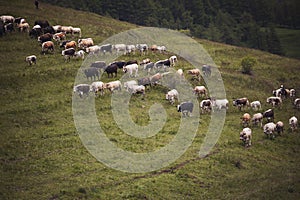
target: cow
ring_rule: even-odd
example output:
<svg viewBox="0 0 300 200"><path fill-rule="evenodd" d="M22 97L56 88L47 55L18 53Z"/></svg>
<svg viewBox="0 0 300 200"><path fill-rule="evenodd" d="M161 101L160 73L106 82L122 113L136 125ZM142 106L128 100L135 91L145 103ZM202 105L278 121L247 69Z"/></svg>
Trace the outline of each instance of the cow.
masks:
<svg viewBox="0 0 300 200"><path fill-rule="evenodd" d="M281 135L283 133L284 129L284 123L282 121L278 121L276 124L276 130L278 135Z"/></svg>
<svg viewBox="0 0 300 200"><path fill-rule="evenodd" d="M44 54L49 51L53 52L54 50L54 43L51 41L45 41L47 42L43 42L42 45L42 53Z"/></svg>
<svg viewBox="0 0 300 200"><path fill-rule="evenodd" d="M85 49L87 53L97 54L100 53L101 49L101 47L97 45L93 45L95 46L90 46Z"/></svg>
<svg viewBox="0 0 300 200"><path fill-rule="evenodd" d="M118 90L121 91L121 83L118 79L117 81L112 81L105 84L104 88L107 89L108 89L112 94L114 90Z"/></svg>
<svg viewBox="0 0 300 200"><path fill-rule="evenodd" d="M138 73L138 65L136 64L129 64L131 65L127 65L123 67L123 72L126 73L128 72L129 73L129 77L130 77L134 74L132 73L135 72L135 75L133 76L137 77Z"/></svg>
<svg viewBox="0 0 300 200"><path fill-rule="evenodd" d="M241 111L242 108L249 106L249 102L247 98L246 97L242 97L244 98L241 98L233 100L233 106L237 106L240 111Z"/></svg>
<svg viewBox="0 0 300 200"><path fill-rule="evenodd" d="M116 44L112 46L113 50L115 50L117 55L120 54L118 53L122 51L125 56L126 52L126 45L124 44Z"/></svg>
<svg viewBox="0 0 300 200"><path fill-rule="evenodd" d="M196 78L200 83L201 78L200 74L200 70L196 68L197 69L192 69L187 71L188 74L192 76L192 79Z"/></svg>
<svg viewBox="0 0 300 200"><path fill-rule="evenodd" d="M176 63L177 62L178 62L177 56L174 55L169 58L171 68L172 67L174 67Z"/></svg>
<svg viewBox="0 0 300 200"><path fill-rule="evenodd" d="M104 44L106 45L101 45L100 47L100 51L105 55L106 52L110 52L112 55L112 45L110 44Z"/></svg>
<svg viewBox="0 0 300 200"><path fill-rule="evenodd" d="M154 66L158 71L159 68L163 68L165 72L166 70L166 68L171 66L171 63L169 59L164 59L166 60L160 60L156 62L155 62Z"/></svg>
<svg viewBox="0 0 300 200"><path fill-rule="evenodd" d="M134 54L136 49L135 45L126 45L126 53L129 54L133 52Z"/></svg>
<svg viewBox="0 0 300 200"><path fill-rule="evenodd" d="M77 27L73 27L72 30L72 34L78 34L78 37L81 38L81 29Z"/></svg>
<svg viewBox="0 0 300 200"><path fill-rule="evenodd" d="M180 78L180 79L184 78L184 74L182 69L178 69L176 72L177 74Z"/></svg>
<svg viewBox="0 0 300 200"><path fill-rule="evenodd" d="M272 122L268 122L270 123L265 124L263 128L263 131L264 133L267 137L272 139L275 138L276 124Z"/></svg>
<svg viewBox="0 0 300 200"><path fill-rule="evenodd" d="M151 82L150 77L145 77L141 78L137 80L138 84L138 85L142 85L146 87L146 86L150 85L151 87Z"/></svg>
<svg viewBox="0 0 300 200"><path fill-rule="evenodd" d="M203 65L202 68L202 72L204 76L211 76L211 66L209 65Z"/></svg>
<svg viewBox="0 0 300 200"><path fill-rule="evenodd" d="M5 24L4 27L5 32L10 32L15 31L14 26L14 24L12 23L7 23L9 24Z"/></svg>
<svg viewBox="0 0 300 200"><path fill-rule="evenodd" d="M250 103L250 107L254 110L256 111L261 109L261 105L260 101L253 101Z"/></svg>
<svg viewBox="0 0 300 200"><path fill-rule="evenodd" d="M106 62L104 61L96 61L92 63L91 63L90 67L94 67L100 69L100 70L104 70L106 67Z"/></svg>
<svg viewBox="0 0 300 200"><path fill-rule="evenodd" d="M70 61L70 58L74 56L75 54L75 49L73 48L69 48L62 51L62 56L64 56L65 60L66 61Z"/></svg>
<svg viewBox="0 0 300 200"><path fill-rule="evenodd" d="M294 104L295 108L300 109L300 98L296 98L294 101Z"/></svg>
<svg viewBox="0 0 300 200"><path fill-rule="evenodd" d="M53 41L54 39L57 43L58 42L62 41L66 39L66 34L63 32L57 32L59 33L55 33L53 36Z"/></svg>
<svg viewBox="0 0 300 200"><path fill-rule="evenodd" d="M290 97L296 97L296 90L294 89L290 89Z"/></svg>
<svg viewBox="0 0 300 200"><path fill-rule="evenodd" d="M86 84L79 84L75 86L74 85L73 91L74 93L78 93L81 98L82 98L84 94L87 96L89 95L90 89L90 85Z"/></svg>
<svg viewBox="0 0 300 200"><path fill-rule="evenodd" d="M154 68L154 63L152 62L148 63L144 65L144 70L146 70L149 74L151 70L152 69Z"/></svg>
<svg viewBox="0 0 300 200"><path fill-rule="evenodd" d="M7 15L2 15L1 17L0 15L0 19L4 24L13 23L15 22L15 18L13 16Z"/></svg>
<svg viewBox="0 0 300 200"><path fill-rule="evenodd" d="M128 63L124 61L115 61L111 63L110 62L110 66L112 64L116 64L119 69L123 69L123 67Z"/></svg>
<svg viewBox="0 0 300 200"><path fill-rule="evenodd" d="M27 61L29 65L32 65L33 63L36 64L37 58L35 55L29 55L31 56L27 56L25 59L26 63Z"/></svg>
<svg viewBox="0 0 300 200"><path fill-rule="evenodd" d="M281 106L282 102L282 101L281 97L275 97L271 96L273 97L268 97L266 101L267 103L272 105L272 107L279 106Z"/></svg>
<svg viewBox="0 0 300 200"><path fill-rule="evenodd" d="M148 58L144 59L140 62L141 67L143 65L145 65L151 62L152 61Z"/></svg>
<svg viewBox="0 0 300 200"><path fill-rule="evenodd" d="M192 102L188 101L189 102L183 102L179 105L177 105L177 111L180 112L181 112L183 117L186 116L191 116L191 115L193 111L193 106L194 106Z"/></svg>
<svg viewBox="0 0 300 200"><path fill-rule="evenodd" d="M78 48L85 49L88 47L93 46L94 44L93 39L91 38L85 38L83 39L78 39Z"/></svg>
<svg viewBox="0 0 300 200"><path fill-rule="evenodd" d="M21 24L20 25L19 23L18 28L20 32L25 32L25 31L29 33L29 31L30 27L28 23L23 23Z"/></svg>
<svg viewBox="0 0 300 200"><path fill-rule="evenodd" d="M201 110L201 113L205 113L206 111L210 112L212 109L212 103L210 99L205 99L207 100L202 100L199 105Z"/></svg>
<svg viewBox="0 0 300 200"><path fill-rule="evenodd" d="M147 44L137 44L136 47L137 50L140 51L141 54L146 54L148 52L148 48L149 49Z"/></svg>
<svg viewBox="0 0 300 200"><path fill-rule="evenodd" d="M42 28L43 33L46 34L46 33L55 34L56 33L53 27L52 26L48 26L44 28Z"/></svg>
<svg viewBox="0 0 300 200"><path fill-rule="evenodd" d="M16 19L15 17L14 23L16 23L18 25L24 23L26 23L26 20L25 19L21 17L17 17Z"/></svg>
<svg viewBox="0 0 300 200"><path fill-rule="evenodd" d="M93 82L90 86L90 92L93 92L97 97L99 90L100 92L102 97L103 93L104 95L104 90L105 84L101 81L95 81L97 82Z"/></svg>
<svg viewBox="0 0 300 200"><path fill-rule="evenodd" d="M165 53L167 49L165 46L157 46L157 51L158 49L159 53Z"/></svg>
<svg viewBox="0 0 300 200"><path fill-rule="evenodd" d="M117 73L118 67L116 64L110 64L112 65L108 65L104 71L105 72L106 72L109 79L110 73L113 78L115 73L115 77L117 77Z"/></svg>
<svg viewBox="0 0 300 200"><path fill-rule="evenodd" d="M251 145L252 133L251 129L247 127L248 128L244 128L240 133L240 140L243 141L245 147L250 147Z"/></svg>
<svg viewBox="0 0 300 200"><path fill-rule="evenodd" d="M259 123L261 128L262 126L263 114L261 113L256 113L254 114L253 115L251 120L252 122L252 124L257 126Z"/></svg>
<svg viewBox="0 0 300 200"><path fill-rule="evenodd" d="M91 67L84 70L85 77L86 75L87 79L91 78L92 81L94 79L95 81L96 77L97 77L99 81L100 75L100 74L97 68L93 67Z"/></svg>
<svg viewBox="0 0 300 200"><path fill-rule="evenodd" d="M81 58L83 60L85 57L85 52L82 50L78 50L80 51L76 51L74 55L75 58Z"/></svg>
<svg viewBox="0 0 300 200"><path fill-rule="evenodd" d="M71 26L61 26L61 31L66 33L67 34L73 34L73 27Z"/></svg>
<svg viewBox="0 0 300 200"><path fill-rule="evenodd" d="M168 91L166 95L166 100L168 100L172 105L174 104L176 99L178 100L179 96L179 94L177 90L175 89L171 89L173 90Z"/></svg>
<svg viewBox="0 0 300 200"><path fill-rule="evenodd" d="M39 26L43 29L51 25L49 23L47 20L36 20L34 23L34 25L41 25Z"/></svg>
<svg viewBox="0 0 300 200"><path fill-rule="evenodd" d="M47 34L40 35L38 38L38 42L43 43L47 41L51 41L52 39L52 35L49 33L45 33Z"/></svg>
<svg viewBox="0 0 300 200"><path fill-rule="evenodd" d="M193 90L193 94L197 95L198 97L203 96L207 97L208 93L207 95L207 88L206 90L205 86L195 86L195 88Z"/></svg>
<svg viewBox="0 0 300 200"><path fill-rule="evenodd" d="M298 123L298 119L294 116L289 119L289 124L292 131L292 132L297 129Z"/></svg>
<svg viewBox="0 0 300 200"><path fill-rule="evenodd" d="M249 113L244 113L242 117L241 118L243 127L245 127L249 126L251 121L251 117Z"/></svg>
<svg viewBox="0 0 300 200"><path fill-rule="evenodd" d="M124 84L124 88L128 91L129 91L128 88L132 87L134 85L138 85L138 82L136 80L132 80L130 81L126 81Z"/></svg>
<svg viewBox="0 0 300 200"><path fill-rule="evenodd" d="M274 121L274 113L273 109L269 109L264 112L263 113L263 118L266 118L267 120L267 122Z"/></svg>
<svg viewBox="0 0 300 200"><path fill-rule="evenodd" d="M159 83L163 76L161 75L163 74L157 73L155 74L150 77L150 81L151 85L155 85Z"/></svg>
<svg viewBox="0 0 300 200"><path fill-rule="evenodd" d="M144 99L145 93L145 86L141 85L130 85L132 86L128 87L128 91L132 94L138 94L138 93L142 94L142 95Z"/></svg>
<svg viewBox="0 0 300 200"><path fill-rule="evenodd" d="M77 45L75 41L71 41L67 42L64 46L65 49L73 48L76 49Z"/></svg>
<svg viewBox="0 0 300 200"><path fill-rule="evenodd" d="M54 25L56 26L52 26L55 32L58 33L58 32L62 32L62 26L60 25Z"/></svg>
<svg viewBox="0 0 300 200"><path fill-rule="evenodd" d="M29 36L32 38L37 38L43 34L41 27L39 25L35 25L32 29L32 30L29 31Z"/></svg>
<svg viewBox="0 0 300 200"><path fill-rule="evenodd" d="M216 109L216 110L220 110L226 108L224 109L228 109L229 101L226 99L216 99L212 98L211 100L212 104L212 107Z"/></svg>

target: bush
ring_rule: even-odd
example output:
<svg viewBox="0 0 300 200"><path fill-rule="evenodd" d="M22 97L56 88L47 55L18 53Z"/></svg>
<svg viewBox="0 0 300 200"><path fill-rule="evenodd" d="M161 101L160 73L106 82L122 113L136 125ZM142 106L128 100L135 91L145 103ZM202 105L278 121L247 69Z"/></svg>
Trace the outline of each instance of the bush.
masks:
<svg viewBox="0 0 300 200"><path fill-rule="evenodd" d="M244 57L241 62L242 72L242 73L247 74L251 74L252 69L253 67L256 63L257 62L255 58L251 57Z"/></svg>

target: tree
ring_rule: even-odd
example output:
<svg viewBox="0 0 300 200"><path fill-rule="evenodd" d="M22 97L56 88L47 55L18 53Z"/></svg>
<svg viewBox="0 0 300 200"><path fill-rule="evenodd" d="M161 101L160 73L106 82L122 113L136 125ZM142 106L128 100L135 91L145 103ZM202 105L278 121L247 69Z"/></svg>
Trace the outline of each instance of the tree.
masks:
<svg viewBox="0 0 300 200"><path fill-rule="evenodd" d="M255 58L251 57L244 57L241 62L242 72L242 73L247 74L251 74L252 72L253 65L254 67L257 62Z"/></svg>

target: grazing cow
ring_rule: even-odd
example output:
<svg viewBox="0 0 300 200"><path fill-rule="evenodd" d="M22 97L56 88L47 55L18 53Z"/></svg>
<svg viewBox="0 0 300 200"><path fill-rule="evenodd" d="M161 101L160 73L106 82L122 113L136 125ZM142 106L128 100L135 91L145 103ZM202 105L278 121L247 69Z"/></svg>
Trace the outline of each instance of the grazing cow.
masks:
<svg viewBox="0 0 300 200"><path fill-rule="evenodd" d="M67 34L73 34L73 27L71 26L61 26L61 31L66 33Z"/></svg>
<svg viewBox="0 0 300 200"><path fill-rule="evenodd" d="M129 64L131 65L127 65L123 67L123 72L126 73L128 72L129 73L129 77L131 77L133 73L134 72L135 72L135 76L134 74L135 78L138 74L137 75L138 71L138 65L136 64Z"/></svg>
<svg viewBox="0 0 300 200"><path fill-rule="evenodd" d="M154 66L158 71L159 68L163 68L165 72L166 70L166 68L171 66L171 63L169 59L164 59L166 60L160 60L156 62L155 62Z"/></svg>
<svg viewBox="0 0 300 200"><path fill-rule="evenodd" d="M294 101L294 104L295 108L300 109L300 98L296 98Z"/></svg>
<svg viewBox="0 0 300 200"><path fill-rule="evenodd" d="M28 23L21 23L23 24L19 24L18 27L18 28L20 32L25 32L25 31L29 33L29 29L30 27Z"/></svg>
<svg viewBox="0 0 300 200"><path fill-rule="evenodd" d="M176 99L178 100L179 94L177 90L175 89L171 89L173 90L168 91L166 95L166 100L167 100L173 105L174 104Z"/></svg>
<svg viewBox="0 0 300 200"><path fill-rule="evenodd" d="M14 24L12 23L7 23L9 24L5 24L4 27L5 32L11 32L15 30L14 28Z"/></svg>
<svg viewBox="0 0 300 200"><path fill-rule="evenodd" d="M66 39L66 34L63 32L57 32L59 33L55 33L53 36L53 39L57 42L58 42L62 41Z"/></svg>
<svg viewBox="0 0 300 200"><path fill-rule="evenodd" d="M42 45L42 53L44 54L49 51L53 52L54 50L54 43L51 41L45 41L47 42L43 42Z"/></svg>
<svg viewBox="0 0 300 200"><path fill-rule="evenodd" d="M250 103L250 107L254 110L256 111L261 109L261 105L260 101L254 101Z"/></svg>
<svg viewBox="0 0 300 200"><path fill-rule="evenodd" d="M171 67L175 66L175 63L178 62L177 56L174 55L169 58L169 59Z"/></svg>
<svg viewBox="0 0 300 200"><path fill-rule="evenodd" d="M212 98L211 100L212 104L212 107L216 109L216 110L220 110L224 108L227 109L228 109L229 101L226 99L216 99Z"/></svg>
<svg viewBox="0 0 300 200"><path fill-rule="evenodd" d="M78 93L81 98L82 98L84 94L87 96L89 95L90 89L90 85L86 84L79 84L75 86L74 85L73 91L74 93Z"/></svg>
<svg viewBox="0 0 300 200"><path fill-rule="evenodd" d="M280 106L282 104L282 100L281 97L275 97L271 96L273 97L268 97L266 101L267 103L272 105L273 107L278 106Z"/></svg>
<svg viewBox="0 0 300 200"><path fill-rule="evenodd" d="M109 77L110 73L113 78L114 76L113 77L114 73L116 78L117 77L117 73L118 67L116 64L110 64L112 65L108 65L104 71L105 72L107 73L109 79Z"/></svg>
<svg viewBox="0 0 300 200"><path fill-rule="evenodd" d="M151 82L149 77L143 77L145 78L141 78L136 81L138 81L138 85L142 85L146 87L146 86L150 85L151 87Z"/></svg>
<svg viewBox="0 0 300 200"><path fill-rule="evenodd" d="M73 27L72 30L72 34L78 34L79 39L81 36L81 29L76 27Z"/></svg>
<svg viewBox="0 0 300 200"><path fill-rule="evenodd" d="M93 39L91 38L85 38L83 39L78 39L78 48L84 49L94 45Z"/></svg>
<svg viewBox="0 0 300 200"><path fill-rule="evenodd" d="M110 62L110 66L112 64L116 64L117 65L119 69L123 69L123 68L126 64L128 62L122 61L115 61L111 63Z"/></svg>
<svg viewBox="0 0 300 200"><path fill-rule="evenodd" d="M49 22L46 20L39 20L35 21L34 25L40 25L40 26L42 29L47 27L50 26Z"/></svg>
<svg viewBox="0 0 300 200"><path fill-rule="evenodd" d="M289 119L289 124L292 131L292 132L297 129L298 123L298 119L294 116Z"/></svg>
<svg viewBox="0 0 300 200"><path fill-rule="evenodd" d="M34 29L41 29L41 26L37 24L38 25L35 25L31 28Z"/></svg>
<svg viewBox="0 0 300 200"><path fill-rule="evenodd" d="M271 109L266 110L268 111L263 112L263 117L267 119L267 122L274 121L274 111Z"/></svg>
<svg viewBox="0 0 300 200"><path fill-rule="evenodd" d="M284 125L282 121L278 121L276 124L276 130L279 136L280 134L281 136L281 132L282 134L284 130Z"/></svg>
<svg viewBox="0 0 300 200"><path fill-rule="evenodd" d="M132 60L125 62L125 67L126 65L137 64L138 66L138 61L136 60Z"/></svg>
<svg viewBox="0 0 300 200"><path fill-rule="evenodd" d="M140 65L145 65L151 62L152 61L148 58L144 59L140 62Z"/></svg>
<svg viewBox="0 0 300 200"><path fill-rule="evenodd" d="M55 34L55 31L52 26L48 26L44 28L42 28L43 33L46 34L46 33Z"/></svg>
<svg viewBox="0 0 300 200"><path fill-rule="evenodd" d="M178 69L176 72L177 74L181 79L184 78L184 74L182 69Z"/></svg>
<svg viewBox="0 0 300 200"><path fill-rule="evenodd" d="M110 44L104 44L106 45L101 45L100 47L100 51L105 55L106 52L110 52L112 55L112 45Z"/></svg>
<svg viewBox="0 0 300 200"><path fill-rule="evenodd" d="M1 17L0 15L0 19L4 24L13 23L15 22L15 18L13 16L7 15L2 15Z"/></svg>
<svg viewBox="0 0 300 200"><path fill-rule="evenodd" d="M295 97L296 95L296 90L294 89L290 89L290 97Z"/></svg>
<svg viewBox="0 0 300 200"><path fill-rule="evenodd" d="M128 89L132 87L134 85L138 85L138 82L135 80L130 80L132 81L128 81L124 83L124 87L128 92L129 90Z"/></svg>
<svg viewBox="0 0 300 200"><path fill-rule="evenodd" d="M75 58L81 58L83 60L85 57L85 52L82 50L78 50L80 51L76 51L74 55Z"/></svg>
<svg viewBox="0 0 300 200"><path fill-rule="evenodd" d="M76 49L77 45L75 41L69 41L71 42L67 42L64 46L65 49L73 48Z"/></svg>
<svg viewBox="0 0 300 200"><path fill-rule="evenodd" d="M135 45L126 45L126 53L129 54L132 52L135 53L136 48Z"/></svg>
<svg viewBox="0 0 300 200"><path fill-rule="evenodd" d="M207 88L206 90L205 86L195 86L195 88L193 90L193 94L197 95L198 97L203 96L207 97Z"/></svg>
<svg viewBox="0 0 300 200"><path fill-rule="evenodd" d="M152 68L153 70L154 65L154 64L155 63L151 62L144 65L144 70L146 70L149 74Z"/></svg>
<svg viewBox="0 0 300 200"><path fill-rule="evenodd" d="M204 76L210 76L211 74L211 66L209 65L203 65L202 68L202 72Z"/></svg>
<svg viewBox="0 0 300 200"><path fill-rule="evenodd" d="M62 51L62 56L64 56L65 60L66 61L70 61L70 57L73 57L75 54L75 49L73 48L69 48Z"/></svg>
<svg viewBox="0 0 300 200"><path fill-rule="evenodd" d="M100 69L100 70L103 69L103 71L106 67L106 62L104 61L97 61L93 62L90 66L90 67L94 67Z"/></svg>
<svg viewBox="0 0 300 200"><path fill-rule="evenodd" d="M241 118L243 127L246 127L250 125L251 117L249 113L244 113L242 117Z"/></svg>
<svg viewBox="0 0 300 200"><path fill-rule="evenodd" d="M247 147L251 146L251 143L252 133L251 129L247 127L248 128L244 128L240 133L240 140L243 141L245 147Z"/></svg>
<svg viewBox="0 0 300 200"><path fill-rule="evenodd" d="M33 27L32 30L29 31L29 36L32 38L37 38L43 34L43 33L40 26L38 25L35 25L40 27L38 28Z"/></svg>
<svg viewBox="0 0 300 200"><path fill-rule="evenodd" d="M200 83L201 78L200 74L200 70L196 68L196 69L187 70L189 71L187 73L193 77L193 79L196 78Z"/></svg>
<svg viewBox="0 0 300 200"><path fill-rule="evenodd" d="M90 86L90 92L93 92L97 97L98 95L99 90L101 94L101 97L104 93L104 88L105 84L101 81L95 81L97 82L93 82Z"/></svg>
<svg viewBox="0 0 300 200"><path fill-rule="evenodd" d="M47 34L44 34L38 37L38 42L43 43L47 41L51 41L52 39L52 35L49 33L45 33Z"/></svg>
<svg viewBox="0 0 300 200"><path fill-rule="evenodd" d="M104 88L108 89L112 94L114 90L119 90L120 92L121 88L121 83L118 79L117 81L112 81L105 84Z"/></svg>
<svg viewBox="0 0 300 200"><path fill-rule="evenodd" d="M87 79L91 78L92 81L93 79L93 77L95 81L97 76L98 80L99 80L100 74L97 68L91 67L89 68L88 68L84 70L84 74L86 75Z"/></svg>
<svg viewBox="0 0 300 200"><path fill-rule="evenodd" d="M137 50L140 51L141 55L143 52L144 54L149 51L147 50L149 49L147 44L137 44L136 47Z"/></svg>
<svg viewBox="0 0 300 200"><path fill-rule="evenodd" d="M183 102L179 105L177 105L177 111L182 113L182 116L191 116L191 115L193 111L193 105L194 107L193 103L188 101L189 102Z"/></svg>
<svg viewBox="0 0 300 200"><path fill-rule="evenodd" d="M272 139L275 138L276 124L272 122L268 122L270 123L265 124L263 128L264 134L268 137Z"/></svg>
<svg viewBox="0 0 300 200"><path fill-rule="evenodd" d="M26 23L26 20L25 19L21 17L16 17L18 18L15 18L14 22L18 25L24 23Z"/></svg>
<svg viewBox="0 0 300 200"><path fill-rule="evenodd" d="M159 82L162 78L162 75L159 73L157 73L155 74L150 77L150 81L151 85L155 85L159 83Z"/></svg>
<svg viewBox="0 0 300 200"><path fill-rule="evenodd" d="M262 123L263 115L262 113L255 113L252 118L252 124L257 126L259 123L261 128L262 127Z"/></svg>
<svg viewBox="0 0 300 200"><path fill-rule="evenodd" d="M125 56L126 52L126 45L124 44L116 44L112 46L113 50L115 50L117 54L118 55L120 51L121 51L125 52L123 53Z"/></svg>
<svg viewBox="0 0 300 200"><path fill-rule="evenodd" d="M166 52L166 47L164 46L157 46L157 51L158 49L159 53L163 53Z"/></svg>
<svg viewBox="0 0 300 200"><path fill-rule="evenodd" d="M130 85L132 86L128 87L128 91L132 94L137 94L139 93L143 95L144 98L145 94L145 86L141 85Z"/></svg>
<svg viewBox="0 0 300 200"><path fill-rule="evenodd" d="M272 92L275 97L281 97L282 96L282 92L281 88L277 89L272 91Z"/></svg>
<svg viewBox="0 0 300 200"><path fill-rule="evenodd" d="M55 32L58 33L58 32L62 32L62 26L60 25L54 25L56 26L52 26Z"/></svg>
<svg viewBox="0 0 300 200"><path fill-rule="evenodd" d="M237 106L240 111L241 111L242 106L243 108L247 106L249 106L249 102L247 98L243 97L245 98L241 98L233 100L233 106Z"/></svg>
<svg viewBox="0 0 300 200"><path fill-rule="evenodd" d="M32 65L33 63L36 64L37 58L35 55L29 55L31 56L27 56L25 59L26 63L27 61L29 65Z"/></svg>
<svg viewBox="0 0 300 200"><path fill-rule="evenodd" d="M90 53L95 54L100 53L101 48L99 47L101 46L96 45L88 47L85 49L87 53Z"/></svg>
<svg viewBox="0 0 300 200"><path fill-rule="evenodd" d="M208 100L202 100L200 103L200 105L201 113L205 113L206 111L209 112L212 110L212 103L210 99L206 99Z"/></svg>

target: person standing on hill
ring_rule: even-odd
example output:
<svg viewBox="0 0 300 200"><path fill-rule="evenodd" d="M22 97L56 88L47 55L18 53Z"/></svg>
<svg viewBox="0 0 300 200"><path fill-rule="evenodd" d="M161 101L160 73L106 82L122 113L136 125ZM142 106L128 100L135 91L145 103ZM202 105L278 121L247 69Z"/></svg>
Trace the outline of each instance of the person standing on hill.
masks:
<svg viewBox="0 0 300 200"><path fill-rule="evenodd" d="M39 7L39 1L37 0L35 0L34 4L35 4L36 9L40 8Z"/></svg>

